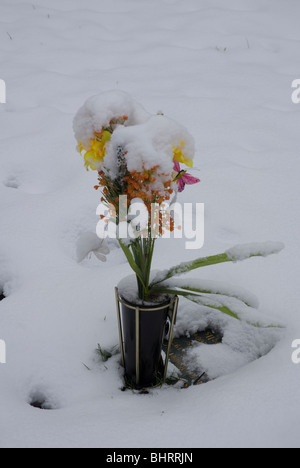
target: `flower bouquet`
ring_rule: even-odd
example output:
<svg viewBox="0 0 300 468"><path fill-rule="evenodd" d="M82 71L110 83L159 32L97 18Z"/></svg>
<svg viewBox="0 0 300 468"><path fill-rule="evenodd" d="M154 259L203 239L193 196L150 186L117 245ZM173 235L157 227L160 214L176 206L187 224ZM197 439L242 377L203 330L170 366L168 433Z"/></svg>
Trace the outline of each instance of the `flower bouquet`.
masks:
<svg viewBox="0 0 300 468"><path fill-rule="evenodd" d="M164 370L162 363L162 343L168 333L170 350L178 304L178 295L204 306L215 309L237 319L245 317L245 309L252 311L247 296L234 288L195 280L173 279L198 268L225 262L234 262L257 256L266 256L280 251L283 247L282 243L272 242L235 247L224 253L180 264L161 272L151 272L156 239L170 236L173 231L180 231L182 227L176 218L177 195L188 185L195 184L200 180L186 172L193 167L195 149L194 140L186 128L162 114L150 115L125 92L108 92L89 99L79 111L74 120L74 129L79 151L83 156L85 167L98 172L98 184L94 187L101 192L101 203L98 209L100 219L96 233L103 239L109 236L117 240L134 274L135 284L127 277L116 290L122 360L128 381L137 388L154 385L158 378L165 379L169 355L166 356Z"/></svg>

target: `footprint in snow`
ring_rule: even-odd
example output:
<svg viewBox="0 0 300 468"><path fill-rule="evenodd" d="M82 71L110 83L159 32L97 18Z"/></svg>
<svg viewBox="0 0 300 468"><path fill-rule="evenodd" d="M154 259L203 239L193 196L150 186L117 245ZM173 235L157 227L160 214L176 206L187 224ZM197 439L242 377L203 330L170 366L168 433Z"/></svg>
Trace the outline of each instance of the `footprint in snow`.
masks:
<svg viewBox="0 0 300 468"><path fill-rule="evenodd" d="M54 397L54 396L44 390L38 388L31 392L28 402L30 406L37 409L46 410L55 410L59 409L59 405L57 401Z"/></svg>
<svg viewBox="0 0 300 468"><path fill-rule="evenodd" d="M6 187L10 188L17 189L20 187L20 183L16 177L14 176L9 176L8 178L3 181L3 183Z"/></svg>

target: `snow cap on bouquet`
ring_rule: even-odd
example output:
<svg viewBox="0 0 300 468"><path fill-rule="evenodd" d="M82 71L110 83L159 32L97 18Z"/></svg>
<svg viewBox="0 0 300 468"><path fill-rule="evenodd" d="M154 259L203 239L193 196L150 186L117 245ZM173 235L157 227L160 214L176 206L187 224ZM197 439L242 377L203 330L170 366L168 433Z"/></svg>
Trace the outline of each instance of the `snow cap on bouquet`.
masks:
<svg viewBox="0 0 300 468"><path fill-rule="evenodd" d="M86 169L103 171L112 179L116 179L120 174L120 150L128 172L144 173L150 171L166 179L174 178L174 162L178 168L180 163L192 168L195 149L194 140L186 128L169 118L161 114L157 115L151 115L127 93L118 91L111 91L89 98L74 118L74 130L80 153L84 155ZM153 182L159 185L157 176Z"/></svg>

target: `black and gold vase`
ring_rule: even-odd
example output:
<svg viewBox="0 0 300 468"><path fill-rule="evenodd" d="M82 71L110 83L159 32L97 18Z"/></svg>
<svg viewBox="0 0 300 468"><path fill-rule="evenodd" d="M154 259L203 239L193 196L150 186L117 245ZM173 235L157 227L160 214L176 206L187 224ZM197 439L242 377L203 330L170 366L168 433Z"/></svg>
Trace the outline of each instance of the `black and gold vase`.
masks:
<svg viewBox="0 0 300 468"><path fill-rule="evenodd" d="M154 303L150 305L135 305L120 297L118 289L116 287L116 296L118 319L122 363L125 370L125 378L127 383L137 389L151 387L164 382L166 378L169 355L178 308L178 296L170 298L162 303ZM163 362L162 351L163 341L168 338L167 352L165 358L165 362Z"/></svg>

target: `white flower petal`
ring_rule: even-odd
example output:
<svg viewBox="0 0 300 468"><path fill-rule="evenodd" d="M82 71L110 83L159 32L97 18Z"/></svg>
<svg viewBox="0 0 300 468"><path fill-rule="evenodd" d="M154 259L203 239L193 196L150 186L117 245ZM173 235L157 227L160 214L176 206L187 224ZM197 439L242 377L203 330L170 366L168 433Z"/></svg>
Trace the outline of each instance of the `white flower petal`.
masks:
<svg viewBox="0 0 300 468"><path fill-rule="evenodd" d="M89 232L85 232L87 233L82 234L77 241L76 249L77 251L77 259L80 264L87 256L88 256L90 252L94 251L104 246L106 251L107 251L108 247L106 243L104 245L103 243L103 239L97 238L99 237L95 234L97 233Z"/></svg>

